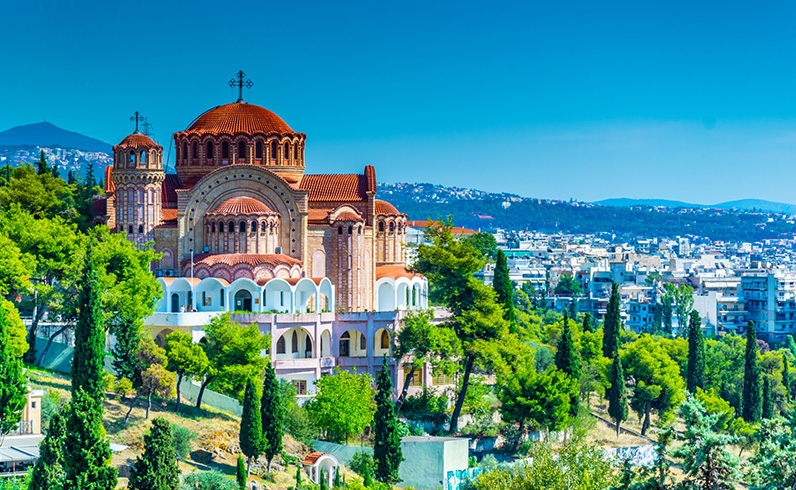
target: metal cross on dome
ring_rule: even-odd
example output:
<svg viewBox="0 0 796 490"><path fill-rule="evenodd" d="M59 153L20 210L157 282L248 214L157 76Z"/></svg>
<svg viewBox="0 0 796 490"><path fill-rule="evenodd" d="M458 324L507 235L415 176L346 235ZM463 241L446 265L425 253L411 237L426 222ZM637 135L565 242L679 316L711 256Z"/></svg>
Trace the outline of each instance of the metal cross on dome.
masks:
<svg viewBox="0 0 796 490"><path fill-rule="evenodd" d="M241 70L236 74L237 80L234 78L229 81L228 84L231 88L237 86L239 89L239 97L237 101L239 103L243 102L242 91L244 86L249 89L253 86L253 82L249 79L244 81L246 74Z"/></svg>
<svg viewBox="0 0 796 490"><path fill-rule="evenodd" d="M134 133L139 133L139 122L142 122L146 119L138 112L140 111L135 111L135 115L131 117L130 116L130 121L135 121L135 129Z"/></svg>

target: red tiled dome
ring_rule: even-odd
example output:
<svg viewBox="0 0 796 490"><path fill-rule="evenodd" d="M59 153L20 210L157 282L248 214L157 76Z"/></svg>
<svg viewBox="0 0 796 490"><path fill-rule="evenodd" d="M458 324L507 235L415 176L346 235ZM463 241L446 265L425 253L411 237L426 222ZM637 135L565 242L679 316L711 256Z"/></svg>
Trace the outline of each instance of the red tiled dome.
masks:
<svg viewBox="0 0 796 490"><path fill-rule="evenodd" d="M283 133L295 133L281 118L274 113L262 107L247 103L237 102L229 104L218 106L205 112L195 120L185 132L189 133L210 134L217 135L223 133L227 134L244 133L250 134L255 133Z"/></svg>
<svg viewBox="0 0 796 490"><path fill-rule="evenodd" d="M391 216L400 215L399 211L391 204L389 202L381 200L375 200L375 215L387 215Z"/></svg>
<svg viewBox="0 0 796 490"><path fill-rule="evenodd" d="M124 138L115 148L138 147L155 147L159 146L150 138L146 135L141 133L133 133Z"/></svg>
<svg viewBox="0 0 796 490"><path fill-rule="evenodd" d="M246 197L234 197L223 202L207 215L241 215L264 214L272 214L273 212L263 203L252 198Z"/></svg>

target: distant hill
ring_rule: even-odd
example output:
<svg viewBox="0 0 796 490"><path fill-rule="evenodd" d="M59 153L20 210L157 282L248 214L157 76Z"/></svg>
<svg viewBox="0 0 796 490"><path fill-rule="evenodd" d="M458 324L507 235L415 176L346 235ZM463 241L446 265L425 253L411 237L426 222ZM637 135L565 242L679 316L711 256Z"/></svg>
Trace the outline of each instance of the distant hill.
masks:
<svg viewBox="0 0 796 490"><path fill-rule="evenodd" d="M43 122L14 127L0 133L0 146L26 146L57 147L74 149L93 152L111 153L112 149L111 145L102 141L82 135L78 133L65 130L47 122Z"/></svg>
<svg viewBox="0 0 796 490"><path fill-rule="evenodd" d="M699 209L703 208L714 209L730 209L752 211L754 210L786 214L796 214L796 205L756 199L747 199L732 201L709 205L701 204L689 203L678 201L659 199L642 199L615 198L593 202L596 204L613 207L649 206L654 207L683 208Z"/></svg>

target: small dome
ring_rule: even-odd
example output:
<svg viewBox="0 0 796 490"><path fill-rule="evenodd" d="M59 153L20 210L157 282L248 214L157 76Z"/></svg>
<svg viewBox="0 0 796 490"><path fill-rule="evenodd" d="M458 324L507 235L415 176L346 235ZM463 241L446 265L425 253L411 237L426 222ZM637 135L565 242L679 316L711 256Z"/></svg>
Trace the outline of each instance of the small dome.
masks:
<svg viewBox="0 0 796 490"><path fill-rule="evenodd" d="M396 216L401 214L393 205L386 201L380 200L375 200L375 215L383 215Z"/></svg>
<svg viewBox="0 0 796 490"><path fill-rule="evenodd" d="M257 133L277 133L282 134L294 132L281 118L274 113L262 107L247 103L237 102L216 107L207 111L197 118L184 132L189 133L210 134L217 135L223 133L227 134L244 133L248 134Z"/></svg>
<svg viewBox="0 0 796 490"><path fill-rule="evenodd" d="M223 202L207 215L244 215L267 214L274 214L273 211L261 202L249 197L234 197Z"/></svg>
<svg viewBox="0 0 796 490"><path fill-rule="evenodd" d="M159 147L150 137L144 134L136 132L131 134L127 136L117 145L113 148L126 148L130 147L134 148L139 147Z"/></svg>

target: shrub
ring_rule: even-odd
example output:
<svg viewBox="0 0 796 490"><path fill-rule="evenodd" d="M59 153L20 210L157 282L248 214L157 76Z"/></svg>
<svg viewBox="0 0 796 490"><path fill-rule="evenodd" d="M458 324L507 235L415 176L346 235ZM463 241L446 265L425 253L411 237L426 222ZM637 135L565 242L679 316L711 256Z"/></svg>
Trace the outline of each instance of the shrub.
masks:
<svg viewBox="0 0 796 490"><path fill-rule="evenodd" d="M45 429L49 426L49 422L54 414L62 410L67 401L58 391L52 389L48 389L41 401L41 427Z"/></svg>
<svg viewBox="0 0 796 490"><path fill-rule="evenodd" d="M366 451L357 451L354 455L349 466L355 472L359 475L364 477L367 468L369 467L371 475L375 470L375 462L371 454Z"/></svg>
<svg viewBox="0 0 796 490"><path fill-rule="evenodd" d="M192 448L192 444L198 435L191 430L173 423L171 425L171 429L173 440L173 444L176 454L183 460L188 460Z"/></svg>
<svg viewBox="0 0 796 490"><path fill-rule="evenodd" d="M196 472L185 475L180 486L180 490L238 490L238 486L235 480L233 480L216 471L205 471L201 472Z"/></svg>
<svg viewBox="0 0 796 490"><path fill-rule="evenodd" d="M320 432L310 418L309 414L306 409L298 405L296 398L296 390L292 383L284 380L280 380L280 386L282 405L284 415L283 424L284 430L298 440L305 444L310 445L318 437Z"/></svg>
<svg viewBox="0 0 796 490"><path fill-rule="evenodd" d="M401 407L400 412L403 416L411 420L431 422L436 425L442 425L446 423L448 419L447 409L448 403L448 398L444 395L436 395L425 386L422 391L416 395L407 397Z"/></svg>

